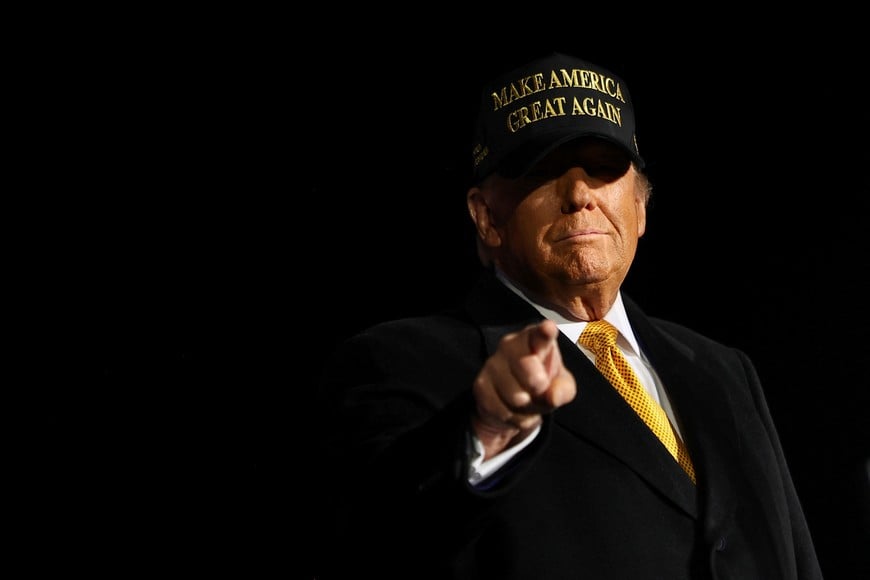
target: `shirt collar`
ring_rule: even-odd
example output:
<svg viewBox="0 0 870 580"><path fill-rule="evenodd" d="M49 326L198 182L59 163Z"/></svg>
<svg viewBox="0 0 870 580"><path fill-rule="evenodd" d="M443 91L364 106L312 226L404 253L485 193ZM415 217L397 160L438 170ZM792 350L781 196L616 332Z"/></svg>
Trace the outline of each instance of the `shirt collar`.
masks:
<svg viewBox="0 0 870 580"><path fill-rule="evenodd" d="M496 276L510 289L520 297L534 307L542 316L555 322L562 333L566 335L575 344L588 323L587 321L579 322L567 320L559 313L535 302L531 299L516 285L496 268ZM612 307L604 316L604 320L612 324L619 332L618 340L623 349L630 348L634 354L640 355L640 349L636 338L629 322L620 290Z"/></svg>

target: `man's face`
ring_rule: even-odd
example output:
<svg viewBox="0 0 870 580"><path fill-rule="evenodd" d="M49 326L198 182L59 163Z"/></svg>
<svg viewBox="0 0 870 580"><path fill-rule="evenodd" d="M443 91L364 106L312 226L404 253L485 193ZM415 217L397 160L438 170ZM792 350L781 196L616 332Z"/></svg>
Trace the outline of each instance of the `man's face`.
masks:
<svg viewBox="0 0 870 580"><path fill-rule="evenodd" d="M492 226L497 234L490 245L496 264L511 277L527 287L545 294L554 286L622 283L635 256L639 237L645 232L646 200L639 190L636 173L625 153L618 147L601 140L590 138L572 142L555 150L544 158L526 175L517 179L507 179L495 174L483 183L481 191L490 208Z"/></svg>

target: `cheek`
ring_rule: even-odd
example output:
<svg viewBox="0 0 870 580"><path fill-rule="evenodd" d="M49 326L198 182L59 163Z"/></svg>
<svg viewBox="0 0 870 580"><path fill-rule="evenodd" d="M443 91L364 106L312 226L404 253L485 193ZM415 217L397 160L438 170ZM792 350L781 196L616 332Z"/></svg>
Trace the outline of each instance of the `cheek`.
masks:
<svg viewBox="0 0 870 580"><path fill-rule="evenodd" d="M500 224L505 224L512 220L518 219L517 216L528 216L538 210L539 202L535 196L520 190L507 189L493 201L493 209Z"/></svg>
<svg viewBox="0 0 870 580"><path fill-rule="evenodd" d="M522 211L518 207L518 211L513 212L506 223L499 230L505 244L517 255L529 255L539 253L542 247L546 245L544 241L551 220L544 219L541 213Z"/></svg>
<svg viewBox="0 0 870 580"><path fill-rule="evenodd" d="M542 238L547 228L561 216L560 206L554 197L534 196L528 196L515 206L510 217L511 228L516 232L522 234L523 239L530 240Z"/></svg>

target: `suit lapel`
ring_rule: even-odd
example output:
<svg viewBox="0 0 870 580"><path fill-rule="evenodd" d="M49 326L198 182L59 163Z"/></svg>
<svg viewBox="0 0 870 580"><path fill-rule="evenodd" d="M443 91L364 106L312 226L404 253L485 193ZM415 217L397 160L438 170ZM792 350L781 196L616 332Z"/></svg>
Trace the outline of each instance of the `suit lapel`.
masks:
<svg viewBox="0 0 870 580"><path fill-rule="evenodd" d="M574 375L578 389L575 400L555 412L555 420L572 433L593 443L627 466L690 515L697 516L696 490L690 479L644 422L595 367L593 363L563 334L560 338L560 345L566 366Z"/></svg>
<svg viewBox="0 0 870 580"><path fill-rule="evenodd" d="M679 419L684 440L694 463L704 501L708 523L722 521L735 509L737 497L733 480L734 474L724 467L740 464L735 442L739 440L735 417L731 411L733 407L728 398L728 386L706 369L702 361L698 360L695 348L660 330L629 300L624 298L627 312L633 328L642 348L664 384L673 408Z"/></svg>

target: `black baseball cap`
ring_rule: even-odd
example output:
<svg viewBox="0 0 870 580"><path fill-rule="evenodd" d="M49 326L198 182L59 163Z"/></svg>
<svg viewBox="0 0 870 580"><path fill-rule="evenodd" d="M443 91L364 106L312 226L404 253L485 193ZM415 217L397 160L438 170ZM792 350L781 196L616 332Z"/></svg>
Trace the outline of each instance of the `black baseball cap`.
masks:
<svg viewBox="0 0 870 580"><path fill-rule="evenodd" d="M478 182L494 172L509 178L521 177L546 155L560 145L581 137L598 137L620 146L641 169L645 164L639 153L635 132L635 119L631 99L625 82L604 67L561 53L553 54L533 61L488 83L482 91L480 107L475 127L472 155L473 181Z"/></svg>

